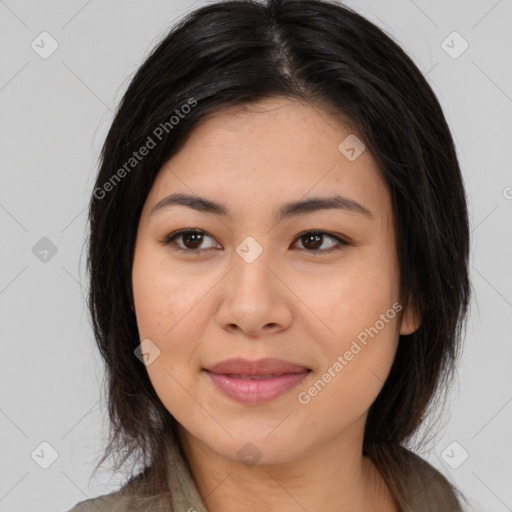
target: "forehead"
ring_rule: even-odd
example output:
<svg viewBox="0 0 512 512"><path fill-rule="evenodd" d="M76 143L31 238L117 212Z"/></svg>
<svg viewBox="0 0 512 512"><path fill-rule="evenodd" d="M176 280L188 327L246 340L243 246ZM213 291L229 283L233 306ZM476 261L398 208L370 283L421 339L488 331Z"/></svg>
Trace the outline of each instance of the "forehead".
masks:
<svg viewBox="0 0 512 512"><path fill-rule="evenodd" d="M318 157L321 150L334 143L336 149L338 138L342 140L355 132L351 122L342 115L328 111L327 107L316 103L307 103L298 99L280 98L269 98L252 103L229 107L219 112L208 114L193 131L189 140L190 145L194 146L200 142L203 146L213 146L231 149L234 153L238 149L242 150L276 148L282 150L271 155L275 157L280 156L284 159L297 158L305 156Z"/></svg>
<svg viewBox="0 0 512 512"><path fill-rule="evenodd" d="M183 147L161 167L148 200L158 201L164 195L175 190L202 195L214 196L226 203L231 199L245 202L253 200L268 203L273 197L294 200L305 195L324 195L335 192L351 195L357 201L371 203L376 207L386 208L385 197L387 190L373 155L365 147L362 136L339 116L317 105L291 99L273 98L241 106L231 107L207 116L193 129Z"/></svg>

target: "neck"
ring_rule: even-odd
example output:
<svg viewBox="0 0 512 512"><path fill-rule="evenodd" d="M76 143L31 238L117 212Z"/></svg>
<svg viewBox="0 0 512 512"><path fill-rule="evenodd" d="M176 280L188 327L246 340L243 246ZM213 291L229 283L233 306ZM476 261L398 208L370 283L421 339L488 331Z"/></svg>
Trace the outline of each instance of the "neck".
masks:
<svg viewBox="0 0 512 512"><path fill-rule="evenodd" d="M291 461L249 465L220 455L189 433L180 428L180 438L190 469L199 492L209 512L253 512L257 510L268 510L322 512L336 511L365 512L398 512L397 508L383 479L369 458L362 455L362 440L358 443L335 439L320 446L312 446Z"/></svg>

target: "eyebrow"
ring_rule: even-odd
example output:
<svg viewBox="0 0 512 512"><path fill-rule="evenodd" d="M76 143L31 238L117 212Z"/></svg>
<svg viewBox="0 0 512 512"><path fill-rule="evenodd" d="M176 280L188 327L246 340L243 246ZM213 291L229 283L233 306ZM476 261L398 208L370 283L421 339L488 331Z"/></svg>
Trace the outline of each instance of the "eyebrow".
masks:
<svg viewBox="0 0 512 512"><path fill-rule="evenodd" d="M372 218L373 216L369 209L357 202L339 195L327 197L318 197L286 203L279 209L276 216L279 221L283 219L329 209L337 209L346 211L350 213L362 214L368 217ZM152 209L150 213L150 217L168 207L175 205L181 205L195 210L199 212L224 216L225 217L230 216L229 210L223 205L206 198L182 193L175 193L165 197L156 204Z"/></svg>

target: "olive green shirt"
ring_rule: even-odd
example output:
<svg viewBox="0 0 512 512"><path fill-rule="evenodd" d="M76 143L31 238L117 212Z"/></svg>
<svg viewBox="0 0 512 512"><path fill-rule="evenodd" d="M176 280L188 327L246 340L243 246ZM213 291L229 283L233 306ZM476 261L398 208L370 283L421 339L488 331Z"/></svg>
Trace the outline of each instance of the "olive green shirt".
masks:
<svg viewBox="0 0 512 512"><path fill-rule="evenodd" d="M168 483L172 501L171 509L166 497L141 498L129 492L129 484L117 491L103 496L80 502L68 512L198 512L208 512L204 504L187 465L176 444L170 444L168 454L170 470ZM407 499L409 506L407 512L448 512L461 511L460 505L451 488L449 483L441 473L423 459L412 452L409 452L410 466L414 470L408 472L408 478L405 484Z"/></svg>

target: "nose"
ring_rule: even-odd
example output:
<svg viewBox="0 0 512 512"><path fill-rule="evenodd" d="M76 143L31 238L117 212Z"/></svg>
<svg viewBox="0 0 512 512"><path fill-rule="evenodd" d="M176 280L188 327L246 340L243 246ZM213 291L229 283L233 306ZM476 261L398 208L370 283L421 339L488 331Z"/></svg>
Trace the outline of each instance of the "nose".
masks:
<svg viewBox="0 0 512 512"><path fill-rule="evenodd" d="M284 283L284 275L280 275L279 265L270 260L268 253L264 250L255 261L249 262L245 260L237 254L234 254L234 261L231 269L222 281L221 288L221 301L217 314L217 319L222 328L233 332L238 330L251 337L266 336L279 332L288 328L292 319L292 313L290 299L293 295Z"/></svg>

